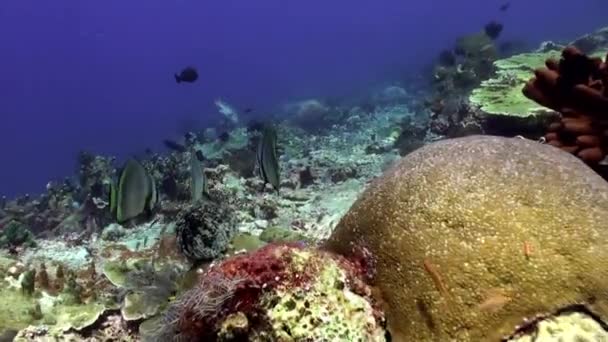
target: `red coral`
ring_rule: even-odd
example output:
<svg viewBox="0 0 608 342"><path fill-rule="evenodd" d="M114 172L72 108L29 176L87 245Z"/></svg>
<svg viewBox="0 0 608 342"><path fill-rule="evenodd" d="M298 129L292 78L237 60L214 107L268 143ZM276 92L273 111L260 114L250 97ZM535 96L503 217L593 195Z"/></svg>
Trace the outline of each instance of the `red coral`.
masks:
<svg viewBox="0 0 608 342"><path fill-rule="evenodd" d="M567 47L562 53L561 61L550 59L546 61L546 67L535 70L535 76L525 86L523 90L524 95L538 103L561 113L560 121L551 124L545 137L548 143L576 155L592 167L596 167L608 154L608 64L599 58L590 58L574 47Z"/></svg>
<svg viewBox="0 0 608 342"><path fill-rule="evenodd" d="M259 321L261 314L259 310L260 298L267 291L271 291L281 288L290 288L300 286L311 279L317 273L313 263L301 272L296 272L293 268L293 251L303 247L299 244L292 244L270 244L254 252L235 256L210 267L202 276L199 284L180 299L181 312L178 322L178 329L182 335L199 337L204 336L211 341L217 330L216 324L230 314L236 312L244 312L252 322Z"/></svg>
<svg viewBox="0 0 608 342"><path fill-rule="evenodd" d="M286 244L270 244L252 253L234 256L210 267L201 277L197 286L181 297L175 304L178 308L175 330L179 335L187 340L215 341L220 322L232 313L239 312L246 314L250 326L259 327L267 324L261 301L263 295L268 292L290 289L305 289L319 274L328 258L333 258L346 273L345 287L375 303L371 298L372 292L365 280L373 274L374 259L366 248L356 249L352 260L326 251L310 250L313 254L305 263L299 263L294 253L305 248L300 243L288 243ZM374 304L376 318L380 321L384 320L379 306Z"/></svg>

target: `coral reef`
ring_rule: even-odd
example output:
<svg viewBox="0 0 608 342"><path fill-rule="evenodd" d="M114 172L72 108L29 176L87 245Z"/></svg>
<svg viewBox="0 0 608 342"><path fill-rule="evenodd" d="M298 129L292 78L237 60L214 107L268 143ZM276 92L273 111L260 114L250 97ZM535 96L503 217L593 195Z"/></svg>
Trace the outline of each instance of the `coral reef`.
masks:
<svg viewBox="0 0 608 342"><path fill-rule="evenodd" d="M165 323L148 333L158 340L158 336L186 339L198 339L210 341L223 340L250 340L291 341L314 340L386 341L382 325L383 317L371 299L371 290L364 282L367 270L358 264L328 253L294 244L271 244L251 254L238 255L214 265L201 276L198 285L178 298L160 322Z"/></svg>
<svg viewBox="0 0 608 342"><path fill-rule="evenodd" d="M101 198L108 198L107 186L114 175L114 168L113 166L114 158L110 157L97 156L84 151L79 153L78 158L78 179L80 188L79 195L81 201L83 201L87 196Z"/></svg>
<svg viewBox="0 0 608 342"><path fill-rule="evenodd" d="M430 128L433 133L452 137L464 135L476 127L468 123L470 114L467 104L467 97L469 92L479 85L481 81L492 76L495 70L493 63L498 57L494 41L486 32L482 31L458 38L452 49L441 51L438 62L433 71L432 80L432 92L427 102L428 109L432 112ZM474 132L482 132L479 128Z"/></svg>
<svg viewBox="0 0 608 342"><path fill-rule="evenodd" d="M193 132L194 125L185 126L177 139L163 141L168 153L144 152L120 168L112 157L80 153L76 180L51 180L41 196L26 194L13 199L0 198L0 340L135 341L203 340L208 341L301 341L472 340L499 339L519 341L546 333L556 337L603 335L606 303L605 284L606 237L599 224L606 221L605 187L576 158L525 139L472 138L419 148L444 136L462 136L499 128L503 134L519 135L545 113L555 110L528 100L519 92L532 69L562 49L549 42L537 51L497 61L501 24L492 21L483 31L459 38L452 47L440 53L429 90L417 76L383 84L364 95L314 98L285 105L279 113L256 107L254 117L240 117L235 108L218 100L220 124ZM607 40L603 30L575 41L586 52L603 47ZM603 63L596 62L590 86L603 85ZM606 124L597 116L591 116L596 139ZM596 59L578 57L574 64L577 69ZM385 309L393 335L386 333ZM323 243L339 225L328 244ZM271 125L277 134L268 134Z"/></svg>
<svg viewBox="0 0 608 342"><path fill-rule="evenodd" d="M608 317L607 276L608 232L605 228L608 217L607 183L579 160L553 147L523 139L474 136L432 143L406 156L370 186L341 220L326 245L330 250L353 256L353 247L367 248L377 262L374 284L378 287L385 302L387 322L394 341L495 341L514 332L521 323L535 315L549 313L574 304L582 304L605 321Z"/></svg>

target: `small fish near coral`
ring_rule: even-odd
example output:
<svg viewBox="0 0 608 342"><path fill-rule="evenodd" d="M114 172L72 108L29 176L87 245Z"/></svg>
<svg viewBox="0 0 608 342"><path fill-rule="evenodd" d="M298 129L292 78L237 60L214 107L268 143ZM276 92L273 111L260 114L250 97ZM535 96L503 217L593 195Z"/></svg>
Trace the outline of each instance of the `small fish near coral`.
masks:
<svg viewBox="0 0 608 342"><path fill-rule="evenodd" d="M191 198L193 202L199 201L203 196L208 197L208 181L203 169L201 161L202 153L200 153L200 158L198 153L192 153L190 158L191 188Z"/></svg>
<svg viewBox="0 0 608 342"><path fill-rule="evenodd" d="M166 139L163 141L164 146L171 150L179 152L183 152L182 153L187 151L187 148L183 145L179 143L172 140Z"/></svg>
<svg viewBox="0 0 608 342"><path fill-rule="evenodd" d="M494 40L496 40L500 35L504 27L502 24L495 21L490 22L484 26L484 30L488 37L489 37Z"/></svg>
<svg viewBox="0 0 608 342"><path fill-rule="evenodd" d="M191 83L195 82L198 78L198 74L197 70L193 67L185 67L178 75L177 72L174 76L177 83L179 83L184 82Z"/></svg>

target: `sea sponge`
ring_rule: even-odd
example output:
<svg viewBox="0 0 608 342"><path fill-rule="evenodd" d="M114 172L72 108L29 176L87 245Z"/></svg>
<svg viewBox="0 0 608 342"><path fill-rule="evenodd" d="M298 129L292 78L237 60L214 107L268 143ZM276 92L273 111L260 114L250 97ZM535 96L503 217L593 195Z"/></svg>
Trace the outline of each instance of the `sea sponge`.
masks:
<svg viewBox="0 0 608 342"><path fill-rule="evenodd" d="M226 250L230 240L235 231L235 225L232 212L229 207L220 203L209 201L200 201L185 209L179 215L176 222L176 233L178 245L182 253L188 258L193 261L209 261L217 257Z"/></svg>
<svg viewBox="0 0 608 342"><path fill-rule="evenodd" d="M588 56L572 46L563 49L561 60L549 59L545 62L546 67L535 69L533 78L528 81L523 88L523 94L527 97L542 105L560 112L562 116L548 127L545 137L548 143L576 155L608 178L608 173L603 166L603 161L608 155L608 141L607 137L608 125L606 121L608 109L608 57L604 58L604 53Z"/></svg>
<svg viewBox="0 0 608 342"><path fill-rule="evenodd" d="M377 180L365 191L339 223L326 245L331 250L351 256L353 247L366 247L376 260L376 274L373 284L379 288L385 302L388 325L394 341L497 341L510 334L529 317L554 311L573 304L583 304L604 320L608 319L608 197L608 184L578 159L556 148L523 139L482 136L472 136L433 143L409 154Z"/></svg>

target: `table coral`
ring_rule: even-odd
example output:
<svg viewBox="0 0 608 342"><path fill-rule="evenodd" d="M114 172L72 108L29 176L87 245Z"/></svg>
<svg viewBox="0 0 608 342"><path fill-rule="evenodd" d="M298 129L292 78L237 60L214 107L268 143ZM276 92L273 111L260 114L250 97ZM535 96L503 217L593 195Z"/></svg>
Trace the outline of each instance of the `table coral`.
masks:
<svg viewBox="0 0 608 342"><path fill-rule="evenodd" d="M532 70L543 65L544 61L548 58L553 58L559 55L559 51L550 51L545 53L536 52L534 53L524 53L495 61L496 72L495 76L487 80L483 81L479 87L473 90L469 98L472 105L479 106L481 110L489 115L497 115L519 117L531 117L549 113L552 111L544 107L525 97L521 92L521 88L527 81Z"/></svg>

